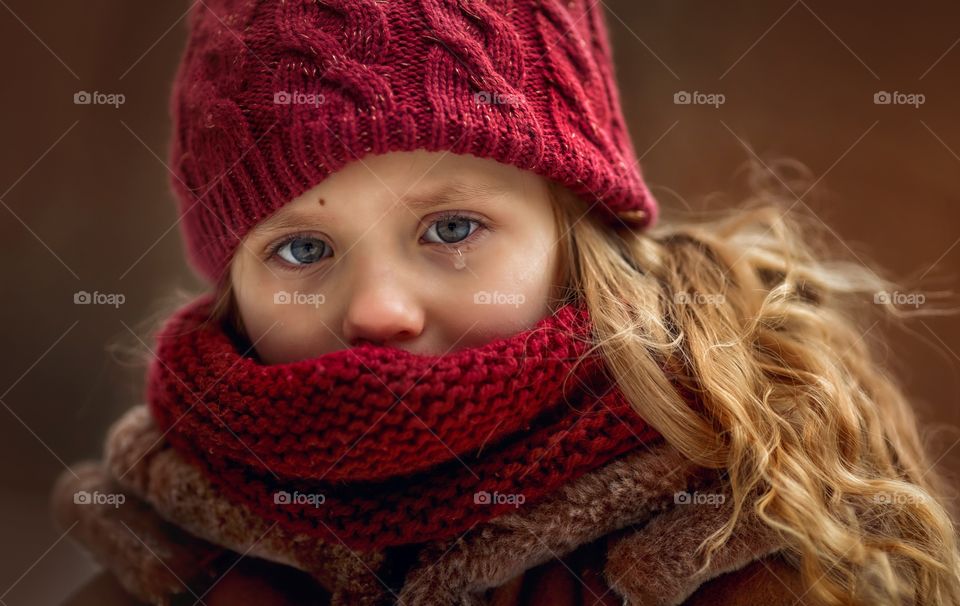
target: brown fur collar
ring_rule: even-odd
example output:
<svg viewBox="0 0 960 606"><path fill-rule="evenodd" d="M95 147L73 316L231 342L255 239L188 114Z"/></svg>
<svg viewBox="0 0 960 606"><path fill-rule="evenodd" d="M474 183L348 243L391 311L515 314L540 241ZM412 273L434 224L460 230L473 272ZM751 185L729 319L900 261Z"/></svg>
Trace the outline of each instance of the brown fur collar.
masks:
<svg viewBox="0 0 960 606"><path fill-rule="evenodd" d="M684 504L676 495L723 495L716 476L686 460L677 450L661 441L623 457L568 484L547 499L471 528L455 540L424 544L414 548L355 553L343 545L320 542L305 535L291 535L217 495L199 471L185 462L163 439L143 405L130 409L108 432L104 461L80 464L61 476L53 493L54 516L64 529L76 523L75 537L136 596L153 603L166 603L170 596L184 589L183 578L217 577L225 551L260 557L305 571L331 592L333 605L400 603L412 605L482 604L485 590L503 585L525 571L606 536L603 574L610 588L628 604L680 605L707 581L781 551L783 542L752 515L743 516L732 538L701 571L694 551L699 543L717 529L729 515L732 504ZM79 491L127 495L122 506L100 503L75 503Z"/></svg>

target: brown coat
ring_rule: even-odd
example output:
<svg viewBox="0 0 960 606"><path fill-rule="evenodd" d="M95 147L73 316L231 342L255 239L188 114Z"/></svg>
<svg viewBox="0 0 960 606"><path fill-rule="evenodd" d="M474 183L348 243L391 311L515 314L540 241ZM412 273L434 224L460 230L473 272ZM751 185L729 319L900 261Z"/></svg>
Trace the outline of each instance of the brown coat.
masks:
<svg viewBox="0 0 960 606"><path fill-rule="evenodd" d="M474 526L457 539L373 552L353 552L342 544L324 543L302 535L291 535L216 494L201 474L165 443L142 405L132 409L110 429L103 462L82 463L59 479L52 498L56 520L65 529L77 524L72 534L133 594L151 603L163 603L190 584L198 596L244 554L301 571L303 583L315 587L308 602L335 605L399 603L414 605L488 605L492 606L610 604L664 605L804 603L797 572L780 555L783 543L753 516L743 516L731 539L700 572L694 548L729 516L730 500L716 504L685 503L674 495L723 495L714 476L684 459L675 449L662 442L624 457L574 481L541 502ZM74 503L74 495L79 491L126 494L124 505ZM218 592L239 581L234 573L218 583Z"/></svg>

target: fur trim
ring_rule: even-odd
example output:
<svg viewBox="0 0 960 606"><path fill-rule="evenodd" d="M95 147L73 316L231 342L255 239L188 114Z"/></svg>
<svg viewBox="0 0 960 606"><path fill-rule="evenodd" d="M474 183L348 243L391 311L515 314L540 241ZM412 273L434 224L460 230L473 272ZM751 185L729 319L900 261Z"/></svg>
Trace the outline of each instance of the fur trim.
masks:
<svg viewBox="0 0 960 606"><path fill-rule="evenodd" d="M703 504L692 502L678 505L658 516L644 527L611 541L604 573L607 583L630 603L654 606L675 606L681 604L703 583L722 574L740 569L755 560L769 555L781 549L783 544L777 533L765 525L749 506L743 511L734 528L731 538L705 562L695 554L701 543L721 528L733 512L732 499L718 487L698 494L723 499L721 504Z"/></svg>
<svg viewBox="0 0 960 606"><path fill-rule="evenodd" d="M709 580L779 550L783 544L759 521L746 516L735 530L731 545L716 554L707 568L697 573L696 546L725 521L731 506L677 505L677 494L717 488L717 476L685 459L676 449L662 441L646 446L574 481L539 502L473 526L455 540L394 549L360 552L300 535L292 535L217 494L203 476L166 443L144 406L133 407L110 430L105 448L105 466L89 465L77 468L81 486L121 486L135 508L163 519L163 526L148 535L156 547L145 551L129 530L118 526L118 513L101 508L84 509L72 503L73 476L65 473L53 495L61 527L83 518L80 541L97 554L132 593L155 603L165 594L184 590L162 571L184 569L184 555L171 546L187 539L191 553L208 553L211 563L225 551L252 555L304 570L332 593L332 605L375 604L397 601L415 606L486 604L486 590L505 586L526 571L598 539L609 543L603 575L613 591L629 604L679 604Z"/></svg>
<svg viewBox="0 0 960 606"><path fill-rule="evenodd" d="M234 554L215 544L204 541L165 521L145 502L131 494L127 494L110 477L105 467L98 462L86 461L73 466L71 472L63 472L56 482L51 495L52 513L56 525L65 530L71 529L71 538L84 546L98 563L111 572L129 593L146 602L162 605L169 604L173 595L188 592L195 593L195 587L202 587L214 579L222 568L222 559ZM87 497L94 494L108 495L114 499L123 498L119 506Z"/></svg>

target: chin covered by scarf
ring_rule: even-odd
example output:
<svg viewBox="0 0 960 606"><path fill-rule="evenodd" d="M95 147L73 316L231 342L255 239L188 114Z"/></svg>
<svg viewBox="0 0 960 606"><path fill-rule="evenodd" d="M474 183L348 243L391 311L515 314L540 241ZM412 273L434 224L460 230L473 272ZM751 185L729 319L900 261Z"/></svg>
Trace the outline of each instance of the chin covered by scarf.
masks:
<svg viewBox="0 0 960 606"><path fill-rule="evenodd" d="M617 599L636 604L681 604L705 582L778 552L784 544L749 513L743 516L731 541L701 570L695 548L730 516L731 499L715 498L704 504L676 495L725 494L721 477L686 460L638 416L609 377L598 350L593 347L587 309L571 302L525 331L478 346L434 357L368 344L291 363L263 365L220 325L209 321L212 298L208 294L179 309L160 331L148 376L147 402L131 409L109 430L103 462L83 463L61 477L53 493L54 514L60 526L78 525L77 538L135 595L158 604L185 590L183 578L215 580L224 569L224 551L260 557L305 571L327 590L334 604L490 604L518 574L588 545L602 545L595 567ZM77 493L126 494L123 505L77 500Z"/></svg>

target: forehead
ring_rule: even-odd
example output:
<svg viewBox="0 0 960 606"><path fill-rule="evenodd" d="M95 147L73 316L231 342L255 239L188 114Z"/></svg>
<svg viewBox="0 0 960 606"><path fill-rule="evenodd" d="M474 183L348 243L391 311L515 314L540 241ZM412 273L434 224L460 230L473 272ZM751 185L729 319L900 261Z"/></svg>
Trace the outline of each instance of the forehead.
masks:
<svg viewBox="0 0 960 606"><path fill-rule="evenodd" d="M492 206L511 197L537 197L543 178L535 173L488 158L448 152L433 152L420 149L413 151L396 151L365 156L350 162L318 184L260 221L250 232L256 236L302 225L306 221L322 221L325 216L342 216L342 212L357 209L359 204L379 202L378 208L401 210L405 207L413 213L468 203L472 206L486 205L492 211Z"/></svg>
<svg viewBox="0 0 960 606"><path fill-rule="evenodd" d="M483 204L508 193L509 187L501 183L470 182L458 177L445 181L437 181L429 185L418 187L411 191L399 196L388 196L390 203L401 204L414 211L426 211L436 208L458 204L473 203ZM307 221L308 216L313 218L336 205L341 201L332 199L328 194L317 192L309 192L290 204L283 207L255 227L251 232L259 234L271 232L297 226Z"/></svg>

